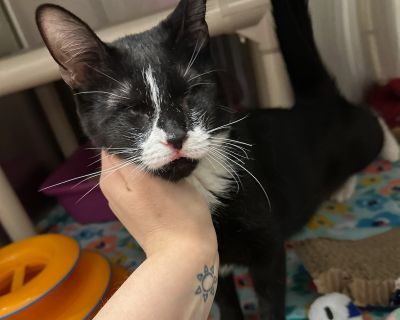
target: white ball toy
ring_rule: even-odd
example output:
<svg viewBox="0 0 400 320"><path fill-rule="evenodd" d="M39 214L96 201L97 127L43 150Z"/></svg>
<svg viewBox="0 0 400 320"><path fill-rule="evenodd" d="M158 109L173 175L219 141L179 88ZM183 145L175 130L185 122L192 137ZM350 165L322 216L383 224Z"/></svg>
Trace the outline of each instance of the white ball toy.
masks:
<svg viewBox="0 0 400 320"><path fill-rule="evenodd" d="M332 293L321 297L314 301L310 308L309 313L309 319L312 320L362 320L363 318L361 313L359 309L354 305L349 297L343 294L336 293Z"/></svg>

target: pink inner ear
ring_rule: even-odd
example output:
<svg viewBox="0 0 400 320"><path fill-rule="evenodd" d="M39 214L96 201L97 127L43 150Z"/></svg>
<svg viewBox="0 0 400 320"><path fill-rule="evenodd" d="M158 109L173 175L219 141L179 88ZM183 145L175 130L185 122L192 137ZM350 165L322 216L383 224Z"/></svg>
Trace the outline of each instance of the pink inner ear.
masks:
<svg viewBox="0 0 400 320"><path fill-rule="evenodd" d="M58 6L49 5L39 9L37 17L37 22L43 38L52 56L61 67L61 74L64 80L69 86L74 87L84 82L87 75L87 65L97 66L105 52L105 46L85 23L71 13Z"/></svg>

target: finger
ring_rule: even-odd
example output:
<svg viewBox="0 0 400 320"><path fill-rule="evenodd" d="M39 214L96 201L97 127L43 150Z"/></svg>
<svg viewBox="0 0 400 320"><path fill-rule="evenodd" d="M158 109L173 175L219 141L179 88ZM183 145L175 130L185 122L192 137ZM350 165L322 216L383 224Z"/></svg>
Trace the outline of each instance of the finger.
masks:
<svg viewBox="0 0 400 320"><path fill-rule="evenodd" d="M109 154L103 149L101 152L101 160L102 170L106 170L111 168L114 165L111 158L111 155Z"/></svg>
<svg viewBox="0 0 400 320"><path fill-rule="evenodd" d="M145 172L142 166L135 165L128 160L121 161L117 156L111 155L104 153L104 156L106 156L106 165L112 168L117 168L118 173L115 173L115 175L119 175L123 180L127 190L136 195L139 196L143 194L143 192L158 190L164 182L160 179L150 174Z"/></svg>
<svg viewBox="0 0 400 320"><path fill-rule="evenodd" d="M142 167L132 164L131 165L124 167L119 170L120 174L130 189L134 188L139 185L137 184L143 183L147 183L147 179L148 180L150 175L146 173Z"/></svg>
<svg viewBox="0 0 400 320"><path fill-rule="evenodd" d="M143 166L128 162L126 165L122 165L118 170L119 174L124 180L126 185L129 190L137 192L146 188L149 187L149 184L152 184L155 179L152 175L146 172L145 171ZM115 155L110 161L115 161ZM120 160L115 163L121 163Z"/></svg>
<svg viewBox="0 0 400 320"><path fill-rule="evenodd" d="M115 199L116 195L120 195L127 192L128 190L127 186L125 181L119 173L118 169L124 165L124 163L115 157L108 154L104 151L102 151L102 172L100 178L100 187L106 197Z"/></svg>
<svg viewBox="0 0 400 320"><path fill-rule="evenodd" d="M108 205L112 212L117 216L118 212L118 210L116 206L115 207L114 202L108 201Z"/></svg>

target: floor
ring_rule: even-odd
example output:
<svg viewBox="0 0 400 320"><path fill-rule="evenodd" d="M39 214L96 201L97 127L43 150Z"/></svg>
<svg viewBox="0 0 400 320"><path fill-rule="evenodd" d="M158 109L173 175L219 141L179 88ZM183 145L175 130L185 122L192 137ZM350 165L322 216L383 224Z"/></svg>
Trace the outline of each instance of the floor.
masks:
<svg viewBox="0 0 400 320"><path fill-rule="evenodd" d="M377 161L368 167L359 177L356 193L350 200L343 204L328 202L324 204L303 231L293 238L300 239L320 236L344 239L358 239L385 231L390 227L400 226L400 162L392 164L386 161ZM120 264L133 271L144 260L144 253L135 241L118 221L98 224L81 225L73 220L62 207L57 207L49 216L38 224L39 232L51 232L62 233L73 237L78 240L82 248L97 250L105 255L114 263ZM306 319L307 310L309 306L318 295L315 291L312 280L292 250L288 245L287 256L288 265L286 318L290 320L301 320ZM243 313L248 320L258 319L257 312L257 305L251 281L245 269L235 269L235 281L237 290L242 306ZM383 319L387 313L381 310L366 311L368 319ZM218 307L214 306L209 319L215 320L219 319Z"/></svg>

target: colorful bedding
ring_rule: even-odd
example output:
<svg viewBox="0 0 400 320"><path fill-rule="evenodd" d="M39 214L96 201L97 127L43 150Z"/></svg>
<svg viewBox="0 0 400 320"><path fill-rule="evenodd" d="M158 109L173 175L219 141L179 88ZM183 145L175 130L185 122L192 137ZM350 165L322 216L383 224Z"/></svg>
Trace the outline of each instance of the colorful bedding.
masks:
<svg viewBox="0 0 400 320"><path fill-rule="evenodd" d="M376 234L395 226L400 226L400 162L393 164L386 161L377 161L371 165L360 175L356 193L349 201L344 204L329 202L324 204L301 233L297 234L293 239L300 239L323 236L344 239L358 239ZM38 224L38 231L43 232L53 232L62 233L73 237L79 241L81 247L100 251L113 262L123 265L133 271L144 260L144 253L136 242L122 226L119 222L112 222L97 224L81 225L76 222L59 206L44 220ZM290 320L301 320L306 319L307 309L317 296L311 279L299 260L288 244L287 253L287 295L286 318ZM257 304L251 281L245 268L236 268L235 273L235 282L243 313L248 320L258 319L257 312ZM368 310L368 314L371 319L383 319L387 313L383 310ZM219 319L219 312L218 307L214 306L209 319L215 320Z"/></svg>

